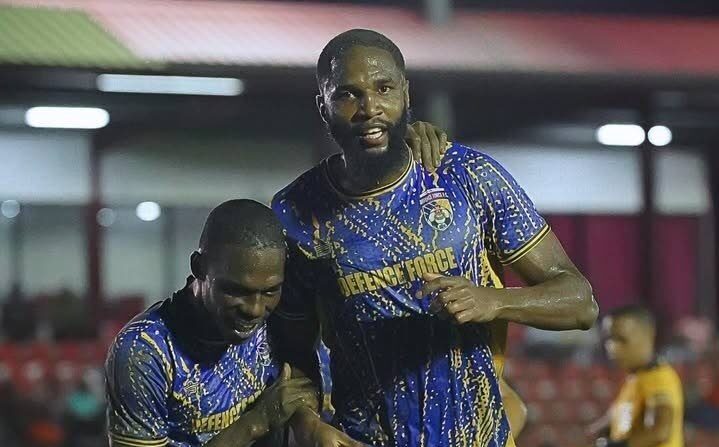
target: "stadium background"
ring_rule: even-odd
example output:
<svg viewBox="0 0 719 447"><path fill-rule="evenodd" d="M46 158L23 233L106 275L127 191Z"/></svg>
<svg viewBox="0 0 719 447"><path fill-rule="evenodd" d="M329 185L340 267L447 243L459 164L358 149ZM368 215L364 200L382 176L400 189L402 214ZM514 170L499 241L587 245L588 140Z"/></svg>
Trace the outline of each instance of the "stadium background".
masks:
<svg viewBox="0 0 719 447"><path fill-rule="evenodd" d="M0 444L4 446L103 446L101 365L112 336L132 315L181 286L188 271L188 260L209 209L225 199L245 196L268 202L273 193L334 150L314 108L314 64L321 48L335 34L353 27L375 28L395 40L407 57L414 117L446 127L451 138L489 152L512 172L547 218L573 260L590 279L603 312L634 301L647 305L659 316L662 352L682 373L689 409L685 428L689 447L719 446L719 424L710 411L719 412L719 350L717 346L717 223L713 212L719 202L719 6L690 1L624 2L554 0L277 2L146 0L0 0L0 330ZM529 405L529 424L517 442L521 447L585 446L585 427L605 409L623 377L603 358L597 331L552 333L512 326L508 377ZM99 108L79 117L75 111L32 109L45 106Z"/></svg>

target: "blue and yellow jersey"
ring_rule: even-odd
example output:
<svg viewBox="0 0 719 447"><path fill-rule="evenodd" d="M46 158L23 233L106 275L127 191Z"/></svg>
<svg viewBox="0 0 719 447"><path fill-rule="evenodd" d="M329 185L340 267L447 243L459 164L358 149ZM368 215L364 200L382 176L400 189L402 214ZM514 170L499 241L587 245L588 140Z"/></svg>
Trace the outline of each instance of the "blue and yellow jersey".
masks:
<svg viewBox="0 0 719 447"><path fill-rule="evenodd" d="M273 208L287 231L290 256L279 314L284 319L302 319L315 312L322 324L323 340L331 352L332 403L336 411L335 423L355 439L373 445L416 446L499 446L512 445L492 358L489 326L477 324L458 326L433 316L427 311L433 297L415 298L425 271L466 277L481 286L502 287L489 259L496 258L506 265L515 261L537 244L550 231L527 196L507 171L488 155L455 143L449 148L437 173L430 173L414 161L394 184L359 197L343 191L329 176L327 160L306 173L274 197Z"/></svg>
<svg viewBox="0 0 719 447"><path fill-rule="evenodd" d="M271 347L265 326L259 328L251 338L239 345L215 345L196 339L191 332L197 326L191 317L193 310L189 302L189 286L171 298L156 304L135 318L119 333L110 349L105 367L108 405L108 426L110 438L122 445L142 447L169 446L186 447L203 445L215 435L238 419L250 404L256 400L262 391L278 377L279 369L272 356Z"/></svg>

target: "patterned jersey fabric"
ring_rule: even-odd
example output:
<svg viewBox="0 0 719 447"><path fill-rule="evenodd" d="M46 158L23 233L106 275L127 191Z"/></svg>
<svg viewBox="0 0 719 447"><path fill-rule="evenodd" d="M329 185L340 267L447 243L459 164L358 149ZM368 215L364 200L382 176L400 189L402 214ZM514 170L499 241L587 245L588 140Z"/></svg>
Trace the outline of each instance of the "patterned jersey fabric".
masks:
<svg viewBox="0 0 719 447"><path fill-rule="evenodd" d="M279 315L286 319L303 319L314 311L322 324L323 341L329 349L335 423L354 438L371 445L414 446L460 446L503 447L511 442L490 350L490 335L486 325L472 324L457 326L427 312L433 297L415 298L425 272L466 277L481 286L502 287L489 259L511 263L535 246L549 229L517 182L495 160L473 149L453 143L436 173L430 173L414 161L394 184L361 196L346 193L330 179L329 159L304 174L274 197L273 208L287 230L290 257Z"/></svg>
<svg viewBox="0 0 719 447"><path fill-rule="evenodd" d="M129 446L148 447L167 445L175 447L202 446L219 432L234 422L278 376L279 369L273 358L265 325L258 329L251 338L241 344L228 346L199 340L192 332L198 325L193 316L188 283L186 288L176 293L172 298L156 304L130 322L117 336L110 350L106 364L109 433L111 438Z"/></svg>

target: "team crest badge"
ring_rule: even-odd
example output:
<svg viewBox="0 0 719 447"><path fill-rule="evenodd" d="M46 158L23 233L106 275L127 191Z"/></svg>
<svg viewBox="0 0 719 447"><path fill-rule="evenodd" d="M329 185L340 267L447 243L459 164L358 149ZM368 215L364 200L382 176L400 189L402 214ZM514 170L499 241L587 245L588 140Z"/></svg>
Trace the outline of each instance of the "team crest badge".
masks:
<svg viewBox="0 0 719 447"><path fill-rule="evenodd" d="M425 191L420 197L420 203L423 217L428 224L433 228L439 231L444 231L450 226L453 220L453 210L447 194L443 188L435 188Z"/></svg>

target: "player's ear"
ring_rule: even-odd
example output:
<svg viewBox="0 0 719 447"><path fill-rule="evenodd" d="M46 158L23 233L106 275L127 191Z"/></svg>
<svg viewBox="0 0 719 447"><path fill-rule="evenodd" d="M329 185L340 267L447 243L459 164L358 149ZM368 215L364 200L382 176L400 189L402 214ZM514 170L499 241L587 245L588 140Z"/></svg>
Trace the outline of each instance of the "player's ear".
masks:
<svg viewBox="0 0 719 447"><path fill-rule="evenodd" d="M322 94L321 93L315 96L316 105L322 120L326 124L328 123L327 108Z"/></svg>
<svg viewBox="0 0 719 447"><path fill-rule="evenodd" d="M190 268L193 276L200 280L204 280L206 277L206 267L203 254L198 251L194 251L190 257Z"/></svg>

